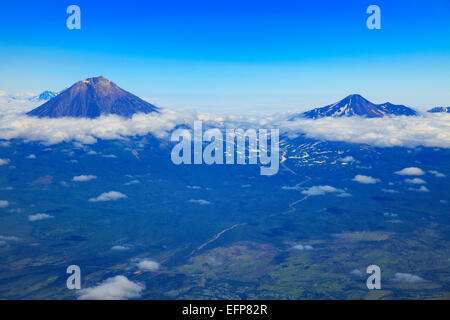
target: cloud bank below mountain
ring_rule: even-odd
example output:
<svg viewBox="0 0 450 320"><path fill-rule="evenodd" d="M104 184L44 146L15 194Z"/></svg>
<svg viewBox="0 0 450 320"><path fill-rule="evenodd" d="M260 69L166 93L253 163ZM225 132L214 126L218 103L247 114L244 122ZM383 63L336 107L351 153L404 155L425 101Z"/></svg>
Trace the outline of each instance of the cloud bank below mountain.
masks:
<svg viewBox="0 0 450 320"><path fill-rule="evenodd" d="M49 145L65 142L76 141L85 144L94 144L99 139L111 140L151 134L160 139L167 139L175 128L179 126L192 127L194 120L202 120L206 126L210 126L222 128L278 128L289 137L295 137L304 134L310 138L325 140L367 144L379 147L407 147L412 148L420 146L450 148L450 114L428 114L411 117L401 116L369 119L360 117L311 119L300 119L293 121L286 121L289 115L285 114L264 117L258 116L239 116L235 115L198 113L190 110L173 110L163 109L157 114L135 114L130 120L113 115L100 117L95 119L75 118L61 118L57 119L28 117L23 113L30 110L33 106L14 101L13 105L0 100L0 140L21 139L28 141L36 141Z"/></svg>
<svg viewBox="0 0 450 320"><path fill-rule="evenodd" d="M311 138L317 138L332 141L343 141L347 142L367 144L379 147L416 147L420 146L433 147L450 148L450 114L440 114L432 115L424 115L411 117L401 116L395 117L373 118L372 119L356 117L342 118L326 118L314 120L303 119L295 121L285 121L279 125L289 136L293 137L300 134L304 134Z"/></svg>

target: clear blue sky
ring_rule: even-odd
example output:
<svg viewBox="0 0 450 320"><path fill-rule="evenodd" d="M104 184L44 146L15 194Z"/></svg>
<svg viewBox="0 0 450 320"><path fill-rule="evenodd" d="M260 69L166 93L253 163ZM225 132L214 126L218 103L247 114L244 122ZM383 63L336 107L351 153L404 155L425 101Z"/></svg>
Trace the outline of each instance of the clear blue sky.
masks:
<svg viewBox="0 0 450 320"><path fill-rule="evenodd" d="M196 107L202 110L225 111L276 111L299 110L331 103L351 93L358 93L375 102L389 101L417 107L428 107L450 104L450 0L421 1L407 0L385 1L376 0L318 1L246 1L222 0L194 1L190 0L128 1L27 1L0 1L0 90L41 92L46 89L60 90L79 80L92 76L103 75L127 90L157 103L163 107ZM66 9L72 3L81 7L82 30L67 30L66 25ZM371 3L381 7L381 30L367 30L366 25L366 9Z"/></svg>

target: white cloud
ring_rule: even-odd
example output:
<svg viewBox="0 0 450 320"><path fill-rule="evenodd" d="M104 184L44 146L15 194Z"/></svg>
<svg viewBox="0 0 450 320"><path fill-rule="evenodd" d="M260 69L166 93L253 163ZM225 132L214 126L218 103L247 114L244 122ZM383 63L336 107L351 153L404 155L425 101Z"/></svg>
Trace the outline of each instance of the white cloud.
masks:
<svg viewBox="0 0 450 320"><path fill-rule="evenodd" d="M380 181L379 180L379 179L374 178L370 176L360 175L358 174L351 180L357 182L364 184L374 184Z"/></svg>
<svg viewBox="0 0 450 320"><path fill-rule="evenodd" d="M107 158L117 158L117 156L113 154L108 154L106 155L101 155L102 157Z"/></svg>
<svg viewBox="0 0 450 320"><path fill-rule="evenodd" d="M151 260L146 259L137 263L137 267L142 271L147 271L152 272L156 271L160 268L160 264L158 262Z"/></svg>
<svg viewBox="0 0 450 320"><path fill-rule="evenodd" d="M36 159L37 158L36 155L32 154L29 155L25 158L28 159Z"/></svg>
<svg viewBox="0 0 450 320"><path fill-rule="evenodd" d="M313 250L313 247L311 245L307 245L297 244L292 247L293 249L302 251L307 250Z"/></svg>
<svg viewBox="0 0 450 320"><path fill-rule="evenodd" d="M423 170L417 167L407 167L409 168L405 168L399 171L396 171L395 174L399 175L403 175L420 176L425 174L425 172Z"/></svg>
<svg viewBox="0 0 450 320"><path fill-rule="evenodd" d="M29 215L28 218L29 221L36 221L48 219L53 218L53 216L43 213L38 213L40 214Z"/></svg>
<svg viewBox="0 0 450 320"><path fill-rule="evenodd" d="M0 200L0 208L4 208L9 206L9 202L5 200Z"/></svg>
<svg viewBox="0 0 450 320"><path fill-rule="evenodd" d="M127 245L116 245L112 247L111 246L111 250L116 251L123 251L130 250L131 248L131 246Z"/></svg>
<svg viewBox="0 0 450 320"><path fill-rule="evenodd" d="M343 162L354 162L355 160L353 156L346 156L342 158L337 159L340 161Z"/></svg>
<svg viewBox="0 0 450 320"><path fill-rule="evenodd" d="M345 190L335 188L331 186L325 185L321 186L314 186L302 191L302 195L303 194L310 196L314 196L323 195L327 193L343 193L344 191Z"/></svg>
<svg viewBox="0 0 450 320"><path fill-rule="evenodd" d="M104 280L100 285L80 290L78 300L122 300L141 297L142 291L146 288L142 284L131 281L125 276L120 275Z"/></svg>
<svg viewBox="0 0 450 320"><path fill-rule="evenodd" d="M134 179L136 180L132 180L126 183L123 184L127 186L131 185L138 184L141 183L139 182L141 181Z"/></svg>
<svg viewBox="0 0 450 320"><path fill-rule="evenodd" d="M424 180L420 178L415 178L411 179L405 179L405 182L411 184L424 184L428 183Z"/></svg>
<svg viewBox="0 0 450 320"><path fill-rule="evenodd" d="M423 192L428 192L430 191L427 187L422 185L420 188L407 188L412 191Z"/></svg>
<svg viewBox="0 0 450 320"><path fill-rule="evenodd" d="M72 181L77 182L84 182L89 181L95 179L97 179L97 176L93 175L81 175L79 176L74 176L72 179Z"/></svg>
<svg viewBox="0 0 450 320"><path fill-rule="evenodd" d="M5 165L10 163L10 160L8 159L4 159L0 158L0 166Z"/></svg>
<svg viewBox="0 0 450 320"><path fill-rule="evenodd" d="M415 283L424 281L425 280L420 277L409 273L404 273L397 272L394 276L393 281L403 283Z"/></svg>
<svg viewBox="0 0 450 320"><path fill-rule="evenodd" d="M18 241L21 239L15 236L6 236L0 235L0 240L5 241Z"/></svg>
<svg viewBox="0 0 450 320"><path fill-rule="evenodd" d="M398 191L393 189L389 189L383 188L380 190L387 193L398 193Z"/></svg>
<svg viewBox="0 0 450 320"><path fill-rule="evenodd" d="M363 271L362 273L359 269L355 269L353 270L349 273L358 277L362 277L363 275Z"/></svg>
<svg viewBox="0 0 450 320"><path fill-rule="evenodd" d="M352 195L351 194L347 192L344 192L336 196L341 197L351 197Z"/></svg>
<svg viewBox="0 0 450 320"><path fill-rule="evenodd" d="M194 203L202 205L207 205L211 204L211 202L206 200L200 199L190 199L189 201L190 203Z"/></svg>
<svg viewBox="0 0 450 320"><path fill-rule="evenodd" d="M390 218L394 218L398 217L398 214L395 213L385 212L384 211L383 216Z"/></svg>
<svg viewBox="0 0 450 320"><path fill-rule="evenodd" d="M282 190L298 190L298 187L296 186L282 186Z"/></svg>
<svg viewBox="0 0 450 320"><path fill-rule="evenodd" d="M446 177L446 175L442 173L435 170L429 170L430 173L434 175L434 176L438 178L442 178Z"/></svg>
<svg viewBox="0 0 450 320"><path fill-rule="evenodd" d="M114 191L111 191L103 193L97 197L93 198L91 198L87 201L94 202L113 201L124 198L126 198L128 197L124 194L120 192Z"/></svg>

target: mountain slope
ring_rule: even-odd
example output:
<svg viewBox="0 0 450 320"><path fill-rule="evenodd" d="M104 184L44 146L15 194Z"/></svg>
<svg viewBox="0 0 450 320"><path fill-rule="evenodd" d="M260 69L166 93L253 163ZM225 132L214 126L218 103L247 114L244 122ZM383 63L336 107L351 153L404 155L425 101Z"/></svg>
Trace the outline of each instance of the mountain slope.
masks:
<svg viewBox="0 0 450 320"><path fill-rule="evenodd" d="M38 95L29 99L31 101L47 101L57 96L58 93L46 90L47 91L45 91Z"/></svg>
<svg viewBox="0 0 450 320"><path fill-rule="evenodd" d="M436 107L434 108L433 108L427 111L427 112L434 113L450 113L450 107Z"/></svg>
<svg viewBox="0 0 450 320"><path fill-rule="evenodd" d="M31 116L56 118L63 117L71 117L94 118L98 117L102 115L114 114L129 118L134 114L140 112L144 113L159 112L157 107L124 90L119 87L104 77L99 77L91 78L78 82L55 97L37 108L27 113Z"/></svg>
<svg viewBox="0 0 450 320"><path fill-rule="evenodd" d="M367 100L360 95L354 94L346 97L338 102L321 108L317 108L292 117L291 120L302 118L306 118L315 119L325 117L340 117L361 116L369 118L382 117L389 115L405 115L410 116L417 115L416 111L403 105L395 105L388 102L386 103L377 105Z"/></svg>

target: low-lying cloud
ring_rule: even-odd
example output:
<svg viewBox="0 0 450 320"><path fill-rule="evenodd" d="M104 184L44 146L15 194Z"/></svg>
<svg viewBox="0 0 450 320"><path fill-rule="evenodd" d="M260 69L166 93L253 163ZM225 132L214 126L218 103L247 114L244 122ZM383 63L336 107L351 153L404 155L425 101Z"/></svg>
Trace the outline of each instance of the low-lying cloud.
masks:
<svg viewBox="0 0 450 320"><path fill-rule="evenodd" d="M340 189L327 185L319 186L314 186L302 191L302 195L303 194L310 196L315 196L324 195L327 193L344 193L344 190Z"/></svg>
<svg viewBox="0 0 450 320"><path fill-rule="evenodd" d="M19 241L20 239L19 237L13 236L6 236L0 235L0 240L5 241Z"/></svg>
<svg viewBox="0 0 450 320"><path fill-rule="evenodd" d="M411 191L422 192L428 192L430 191L427 187L422 185L420 188L409 188L407 189Z"/></svg>
<svg viewBox="0 0 450 320"><path fill-rule="evenodd" d="M86 182L95 179L97 179L97 176L93 175L82 175L78 176L74 176L72 179L72 181L77 182Z"/></svg>
<svg viewBox="0 0 450 320"><path fill-rule="evenodd" d="M129 245L114 245L116 246L112 246L111 249L113 251L126 251L131 249L131 246Z"/></svg>
<svg viewBox="0 0 450 320"><path fill-rule="evenodd" d="M394 173L398 175L415 176L420 176L425 174L425 173L421 168L415 167L407 167L409 168L405 168L399 171L397 171Z"/></svg>
<svg viewBox="0 0 450 320"><path fill-rule="evenodd" d="M31 222L43 220L49 219L53 218L53 216L43 213L37 213L39 214L30 215L28 216L28 220Z"/></svg>
<svg viewBox="0 0 450 320"><path fill-rule="evenodd" d="M362 184L375 184L380 181L379 180L379 179L374 178L370 176L360 175L358 174L351 180Z"/></svg>
<svg viewBox="0 0 450 320"><path fill-rule="evenodd" d="M445 178L446 176L446 175L438 171L434 170L429 170L429 174L430 173L436 177L439 178Z"/></svg>
<svg viewBox="0 0 450 320"><path fill-rule="evenodd" d="M415 178L411 179L405 179L405 182L411 184L424 184L428 183L424 180L420 178Z"/></svg>
<svg viewBox="0 0 450 320"><path fill-rule="evenodd" d="M301 251L308 250L306 251L313 250L313 247L311 245L307 245L297 244L298 245L294 245L292 248L296 250L297 250Z"/></svg>
<svg viewBox="0 0 450 320"><path fill-rule="evenodd" d="M190 199L189 202L192 203L203 205L210 205L211 203L212 202L202 199Z"/></svg>
<svg viewBox="0 0 450 320"><path fill-rule="evenodd" d="M125 276L120 275L104 280L100 285L80 290L78 300L123 300L135 298L140 298L145 287L144 285L131 281Z"/></svg>
<svg viewBox="0 0 450 320"><path fill-rule="evenodd" d="M111 191L100 194L98 197L92 198L91 198L87 201L92 202L100 202L113 201L125 198L127 198L128 197L124 194L120 192L116 191Z"/></svg>
<svg viewBox="0 0 450 320"><path fill-rule="evenodd" d="M144 259L137 263L137 267L142 271L149 272L153 272L157 271L160 267L160 264L157 262L152 260L146 259Z"/></svg>
<svg viewBox="0 0 450 320"><path fill-rule="evenodd" d="M404 273L397 272L394 276L393 281L401 283L415 283L424 281L424 279L416 275L414 275L410 273Z"/></svg>

